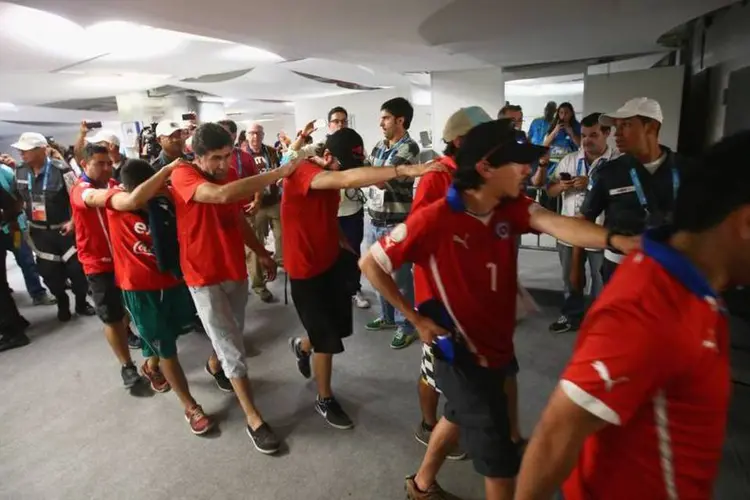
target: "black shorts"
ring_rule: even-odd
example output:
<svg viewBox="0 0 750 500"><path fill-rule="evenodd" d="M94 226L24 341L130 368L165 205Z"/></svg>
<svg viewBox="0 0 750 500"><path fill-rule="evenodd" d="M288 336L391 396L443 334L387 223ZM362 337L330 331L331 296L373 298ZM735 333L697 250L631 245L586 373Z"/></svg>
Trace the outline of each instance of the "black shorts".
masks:
<svg viewBox="0 0 750 500"><path fill-rule="evenodd" d="M114 273L101 273L97 274L87 275L87 279L92 295L97 316L106 324L114 324L122 321L125 316L125 310L122 297L121 290L116 286Z"/></svg>
<svg viewBox="0 0 750 500"><path fill-rule="evenodd" d="M306 279L290 279L291 295L299 317L309 337L314 350L319 353L334 354L340 353L344 350L342 339L351 335L353 329L352 292L347 285L347 274L346 261L344 257L340 257L332 267L319 275Z"/></svg>
<svg viewBox="0 0 750 500"><path fill-rule="evenodd" d="M462 447L472 459L475 470L484 477L497 478L512 478L517 475L520 465L520 459L517 448L511 439L506 395L504 391L504 382L508 372L508 367L493 369L482 367L474 363L466 348L457 346L454 362L450 364L440 359L435 359L435 373L436 383L446 398L444 415L447 420L459 426Z"/></svg>

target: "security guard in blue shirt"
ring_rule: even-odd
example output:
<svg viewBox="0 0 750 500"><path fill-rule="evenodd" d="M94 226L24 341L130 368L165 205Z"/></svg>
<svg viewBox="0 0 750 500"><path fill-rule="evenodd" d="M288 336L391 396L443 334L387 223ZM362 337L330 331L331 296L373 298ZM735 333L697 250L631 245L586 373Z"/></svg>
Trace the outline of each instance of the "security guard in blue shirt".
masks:
<svg viewBox="0 0 750 500"><path fill-rule="evenodd" d="M605 215L604 226L613 234L638 235L651 228L669 224L683 171L689 167L689 161L659 143L659 133L663 117L659 103L653 99L637 98L629 101L616 112L600 116L600 121L603 125L616 127L615 136L617 147L622 155L598 168L590 179L587 193L580 212L592 222L604 211ZM624 256L614 249L605 249L602 275L605 283L609 280Z"/></svg>
<svg viewBox="0 0 750 500"><path fill-rule="evenodd" d="M93 308L87 301L88 284L77 256L71 216L70 200L68 193L76 179L75 175L71 168L61 160L52 159L47 156L47 140L39 133L24 133L12 147L19 150L23 161L16 171L16 188L24 203L29 226L30 241L37 258L37 267L47 286L58 302L58 320L68 322L71 318L70 303L66 290L66 282L69 278L76 299L75 310L79 315L92 316L96 314Z"/></svg>

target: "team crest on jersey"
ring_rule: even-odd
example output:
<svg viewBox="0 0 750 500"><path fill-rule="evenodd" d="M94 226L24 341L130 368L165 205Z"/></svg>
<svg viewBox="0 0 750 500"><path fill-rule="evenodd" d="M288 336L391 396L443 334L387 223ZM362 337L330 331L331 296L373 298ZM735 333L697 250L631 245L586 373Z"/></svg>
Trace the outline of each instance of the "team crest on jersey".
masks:
<svg viewBox="0 0 750 500"><path fill-rule="evenodd" d="M495 233L498 238L503 239L507 239L510 234L510 225L506 222L498 222L495 226Z"/></svg>

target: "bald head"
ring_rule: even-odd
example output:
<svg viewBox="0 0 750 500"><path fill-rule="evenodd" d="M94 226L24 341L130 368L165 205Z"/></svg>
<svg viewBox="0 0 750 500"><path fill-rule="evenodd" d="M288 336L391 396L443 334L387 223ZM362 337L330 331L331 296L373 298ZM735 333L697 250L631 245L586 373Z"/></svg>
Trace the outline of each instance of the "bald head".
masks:
<svg viewBox="0 0 750 500"><path fill-rule="evenodd" d="M256 122L250 124L247 130L247 139L251 148L255 151L258 151L261 147L263 143L264 137L264 130L263 126Z"/></svg>

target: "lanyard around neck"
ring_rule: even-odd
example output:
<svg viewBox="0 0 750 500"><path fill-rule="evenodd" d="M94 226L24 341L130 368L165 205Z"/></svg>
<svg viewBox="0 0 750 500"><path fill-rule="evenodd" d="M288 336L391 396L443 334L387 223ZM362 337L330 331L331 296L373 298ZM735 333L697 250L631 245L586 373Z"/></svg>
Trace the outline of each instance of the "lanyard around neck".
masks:
<svg viewBox="0 0 750 500"><path fill-rule="evenodd" d="M239 178L243 178L243 169L242 165L240 149L238 147L235 153L236 153L237 167Z"/></svg>
<svg viewBox="0 0 750 500"><path fill-rule="evenodd" d="M646 195L635 168L630 168L630 176L640 203L643 208L648 211L648 202ZM672 177L673 202L676 199L680 183L679 173L676 167L672 167L671 171Z"/></svg>
<svg viewBox="0 0 750 500"><path fill-rule="evenodd" d="M46 193L48 183L50 163L49 160L46 160L44 168L44 173L42 191ZM29 171L27 174L28 183L29 187L29 193L33 193L33 188L35 176L32 175L33 170L29 166Z"/></svg>
<svg viewBox="0 0 750 500"><path fill-rule="evenodd" d="M399 146L407 140L408 136L406 133L400 140L395 143L390 147L386 149L384 143L383 146L384 146L379 152L378 156L378 160L384 165L391 160L392 156L396 153Z"/></svg>

